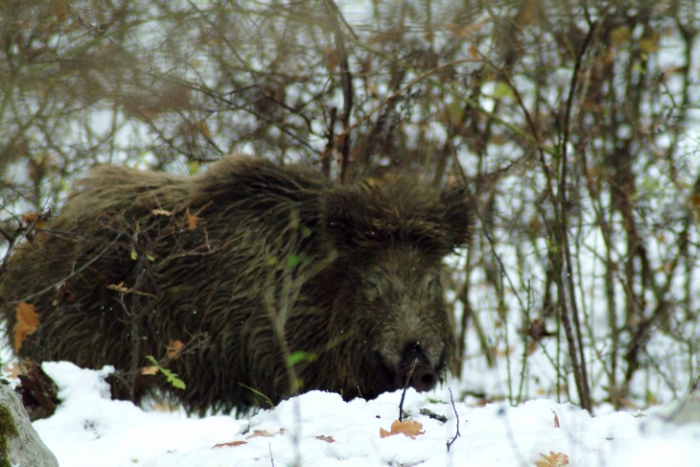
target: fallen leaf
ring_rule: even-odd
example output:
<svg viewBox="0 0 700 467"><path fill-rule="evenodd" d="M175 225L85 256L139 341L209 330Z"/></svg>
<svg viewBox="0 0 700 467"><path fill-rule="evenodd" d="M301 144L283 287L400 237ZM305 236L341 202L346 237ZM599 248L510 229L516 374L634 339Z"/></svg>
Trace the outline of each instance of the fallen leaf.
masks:
<svg viewBox="0 0 700 467"><path fill-rule="evenodd" d="M174 404L164 401L156 401L158 402L153 402L150 406L151 409L160 412L173 412L179 409L179 405L175 403Z"/></svg>
<svg viewBox="0 0 700 467"><path fill-rule="evenodd" d="M211 133L209 128L205 121L201 121L194 125L194 129L198 130L201 134L207 138L211 138Z"/></svg>
<svg viewBox="0 0 700 467"><path fill-rule="evenodd" d="M649 53L654 53L659 51L659 40L660 36L657 32L656 34L652 33L649 37L639 38L638 43L639 48L642 52Z"/></svg>
<svg viewBox="0 0 700 467"><path fill-rule="evenodd" d="M472 24L468 24L460 27L456 25L450 24L444 24L444 26L454 38L465 38L472 35L483 27L489 20L488 18L484 18L477 22Z"/></svg>
<svg viewBox="0 0 700 467"><path fill-rule="evenodd" d="M14 327L14 343L15 351L19 352L23 343L27 337L36 331L39 325L38 313L36 313L36 306L24 302L17 303L16 312L16 317L17 321Z"/></svg>
<svg viewBox="0 0 700 467"><path fill-rule="evenodd" d="M619 397L618 402L628 408L634 410L639 410L639 405L638 405L629 399L625 398Z"/></svg>
<svg viewBox="0 0 700 467"><path fill-rule="evenodd" d="M166 354L167 358L173 358L177 356L184 345L181 341L177 340L171 340L167 346L166 348L167 352Z"/></svg>
<svg viewBox="0 0 700 467"><path fill-rule="evenodd" d="M530 356L535 353L539 346L539 343L535 341L529 341L527 344L527 355Z"/></svg>
<svg viewBox="0 0 700 467"><path fill-rule="evenodd" d="M334 71L339 63L339 57L337 53L333 48L329 47L322 49L322 53L326 56L326 65L330 71Z"/></svg>
<svg viewBox="0 0 700 467"><path fill-rule="evenodd" d="M171 216L173 214L170 211L162 209L154 209L150 212L152 212L152 214L157 215Z"/></svg>
<svg viewBox="0 0 700 467"><path fill-rule="evenodd" d="M609 32L610 42L612 46L616 47L622 45L626 43L631 39L632 33L631 29L627 26L620 26Z"/></svg>
<svg viewBox="0 0 700 467"><path fill-rule="evenodd" d="M554 415L554 427L559 428L560 426L559 420L557 415L555 411L553 409L552 412Z"/></svg>
<svg viewBox="0 0 700 467"><path fill-rule="evenodd" d="M68 6L66 0L53 0L51 3L52 11L55 16L57 21L62 23L66 20L68 13Z"/></svg>
<svg viewBox="0 0 700 467"><path fill-rule="evenodd" d="M148 367L143 367L141 370L141 374L144 375L153 375L157 374L159 370L159 366L146 366Z"/></svg>
<svg viewBox="0 0 700 467"><path fill-rule="evenodd" d="M202 220L202 218L190 213L188 208L187 213L187 218L188 230L192 230L196 229L197 225L197 221Z"/></svg>
<svg viewBox="0 0 700 467"><path fill-rule="evenodd" d="M11 367L7 366L2 367L3 372L7 378L11 378L15 379L19 377L19 375L23 374L24 373L22 368L17 362L13 362L12 366Z"/></svg>
<svg viewBox="0 0 700 467"><path fill-rule="evenodd" d="M474 60L478 59L480 55L478 49L475 45L470 45L469 49L468 50L470 54L470 57Z"/></svg>
<svg viewBox="0 0 700 467"><path fill-rule="evenodd" d="M29 226L33 225L36 228L41 228L45 225L45 221L42 217L42 213L38 213L30 213L22 215L21 218L25 225Z"/></svg>
<svg viewBox="0 0 700 467"><path fill-rule="evenodd" d="M285 430L284 428L280 428L279 432L275 433L270 433L265 430L254 430L253 434L248 436L247 439L258 437L270 437L274 436L278 434L284 434Z"/></svg>
<svg viewBox="0 0 700 467"><path fill-rule="evenodd" d="M127 293L131 291L128 288L124 286L124 282L123 281L118 284L111 284L107 286L108 289L118 291L116 292Z"/></svg>
<svg viewBox="0 0 700 467"><path fill-rule="evenodd" d="M64 282L59 288L56 294L57 298L60 302L71 303L75 303L75 296L70 290L66 282Z"/></svg>
<svg viewBox="0 0 700 467"><path fill-rule="evenodd" d="M367 87L367 91L370 97L375 98L375 100L378 96L378 93L376 85L372 83L369 83Z"/></svg>
<svg viewBox="0 0 700 467"><path fill-rule="evenodd" d="M324 441L328 443L332 443L335 442L334 438L331 436L320 435L315 438Z"/></svg>
<svg viewBox="0 0 700 467"><path fill-rule="evenodd" d="M536 467L560 467L569 464L568 457L564 454L550 451L549 455L547 455L540 453L540 455L544 460L534 462Z"/></svg>
<svg viewBox="0 0 700 467"><path fill-rule="evenodd" d="M231 441L233 442L220 443L213 446L213 448L230 447L235 447L246 444L248 443L245 441Z"/></svg>
<svg viewBox="0 0 700 467"><path fill-rule="evenodd" d="M403 422L396 420L391 424L391 431L387 431L380 427L380 437L383 438L401 433L411 438L411 439L415 439L415 437L424 433L425 432L420 430L424 427L422 424L416 421L410 420Z"/></svg>

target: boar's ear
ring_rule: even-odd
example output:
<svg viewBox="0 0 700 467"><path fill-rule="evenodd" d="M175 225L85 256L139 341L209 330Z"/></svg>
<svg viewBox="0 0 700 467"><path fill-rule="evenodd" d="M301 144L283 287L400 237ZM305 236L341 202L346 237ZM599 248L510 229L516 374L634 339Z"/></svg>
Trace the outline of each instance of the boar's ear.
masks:
<svg viewBox="0 0 700 467"><path fill-rule="evenodd" d="M325 225L325 230L332 240L335 247L342 251L347 252L357 247L362 237L362 233L370 229L368 225L368 206L365 192L344 188L339 188L330 192L324 199L323 212L323 221Z"/></svg>
<svg viewBox="0 0 700 467"><path fill-rule="evenodd" d="M471 196L465 185L448 187L441 192L440 202L443 208L443 222L446 230L447 238L452 247L463 247L468 245L471 237L473 216L471 205Z"/></svg>

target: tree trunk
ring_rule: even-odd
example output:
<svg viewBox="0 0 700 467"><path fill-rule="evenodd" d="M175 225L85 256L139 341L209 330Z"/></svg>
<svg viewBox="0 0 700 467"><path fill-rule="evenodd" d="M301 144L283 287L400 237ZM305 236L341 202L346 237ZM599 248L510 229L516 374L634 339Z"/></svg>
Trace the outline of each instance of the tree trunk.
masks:
<svg viewBox="0 0 700 467"><path fill-rule="evenodd" d="M28 416L19 398L14 392L7 381L0 380L0 466L13 465L44 467L58 467L58 463L54 455L41 440L32 426Z"/></svg>

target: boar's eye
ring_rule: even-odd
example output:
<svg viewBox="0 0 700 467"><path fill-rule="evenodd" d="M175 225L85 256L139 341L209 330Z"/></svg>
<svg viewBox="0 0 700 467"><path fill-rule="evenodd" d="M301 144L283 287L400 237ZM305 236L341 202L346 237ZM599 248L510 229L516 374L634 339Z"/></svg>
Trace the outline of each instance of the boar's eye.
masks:
<svg viewBox="0 0 700 467"><path fill-rule="evenodd" d="M427 274L423 279L423 284L424 290L428 292L432 296L439 296L441 289L441 284L440 286L439 276L431 274Z"/></svg>
<svg viewBox="0 0 700 467"><path fill-rule="evenodd" d="M368 278L363 281L363 292L366 299L370 301L373 301L377 299L382 295L382 291L380 285L378 281L373 279Z"/></svg>

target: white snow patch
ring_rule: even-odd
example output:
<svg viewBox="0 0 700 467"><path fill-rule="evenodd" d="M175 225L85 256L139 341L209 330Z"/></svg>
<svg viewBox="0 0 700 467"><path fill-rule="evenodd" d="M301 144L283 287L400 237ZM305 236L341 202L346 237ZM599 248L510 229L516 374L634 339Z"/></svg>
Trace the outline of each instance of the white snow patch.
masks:
<svg viewBox="0 0 700 467"><path fill-rule="evenodd" d="M414 439L401 435L380 438L379 429L389 430L397 416L401 392L387 393L371 401L356 399L346 403L338 394L313 391L280 403L274 410L263 410L246 420L220 415L189 419L183 412L167 413L143 410L128 402L110 400L104 378L112 369L108 367L98 371L80 369L69 362L44 363L43 368L57 382L62 403L52 418L35 422L34 426L44 441L56 455L62 467L95 466L202 467L290 465L299 460L302 466L359 466L418 465L427 467L473 465L533 465L544 454L554 452L566 454L572 466L613 466L617 467L651 465L700 466L700 424L674 425L662 421L663 408L645 413L615 412L603 407L599 416L592 416L578 407L545 399L531 400L514 408L501 401L481 407L435 400L436 392L419 394L411 389L407 392L404 408L410 417L423 425L423 433ZM419 412L421 408L448 418L444 424ZM446 443L455 437L457 425L456 409L458 415L460 435L447 453ZM235 441L246 444L214 446ZM554 427L555 413L561 426Z"/></svg>

